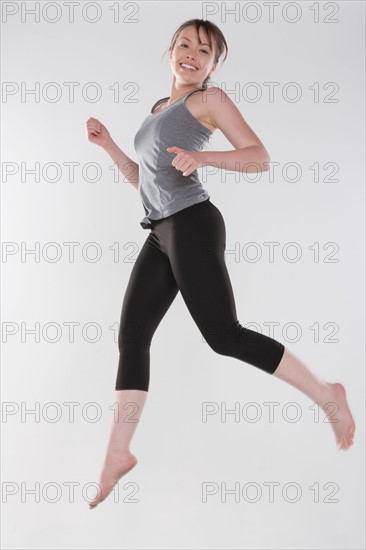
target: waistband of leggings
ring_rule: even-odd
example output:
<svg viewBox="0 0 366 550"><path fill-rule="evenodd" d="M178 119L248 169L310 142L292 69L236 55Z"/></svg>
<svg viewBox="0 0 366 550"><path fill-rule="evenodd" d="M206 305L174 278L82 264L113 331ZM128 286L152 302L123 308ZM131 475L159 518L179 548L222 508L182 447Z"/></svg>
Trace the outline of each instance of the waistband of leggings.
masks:
<svg viewBox="0 0 366 550"><path fill-rule="evenodd" d="M155 220L151 220L152 227L154 227L161 222L165 220L174 219L178 218L182 216L189 215L192 211L193 210L199 209L199 207L207 206L207 202L211 204L209 198L184 208L166 217Z"/></svg>

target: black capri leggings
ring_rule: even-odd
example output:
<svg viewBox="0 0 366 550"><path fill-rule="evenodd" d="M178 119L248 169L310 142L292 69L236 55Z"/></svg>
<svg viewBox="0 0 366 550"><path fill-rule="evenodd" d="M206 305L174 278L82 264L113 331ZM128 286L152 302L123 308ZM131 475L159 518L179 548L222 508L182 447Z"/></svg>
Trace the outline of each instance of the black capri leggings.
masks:
<svg viewBox="0 0 366 550"><path fill-rule="evenodd" d="M191 315L209 346L219 354L233 357L273 374L279 364L285 349L283 344L261 333L242 327L238 320L233 292L225 261L226 229L221 211L208 199L160 220L155 220L133 267L123 300L118 341L119 359L115 390L135 389L148 391L150 374L150 344L155 331L177 294L179 290Z"/></svg>

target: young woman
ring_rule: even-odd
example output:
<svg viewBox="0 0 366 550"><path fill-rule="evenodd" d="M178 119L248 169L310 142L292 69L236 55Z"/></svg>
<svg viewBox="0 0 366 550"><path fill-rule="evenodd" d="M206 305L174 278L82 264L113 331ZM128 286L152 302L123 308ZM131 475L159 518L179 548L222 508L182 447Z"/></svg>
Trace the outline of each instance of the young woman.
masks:
<svg viewBox="0 0 366 550"><path fill-rule="evenodd" d="M346 399L343 384L326 382L318 377L281 343L260 333L243 328L237 318L234 296L224 257L226 231L223 217L198 179L196 168L210 165L229 170L267 171L269 156L264 146L229 97L218 87L207 88L207 83L223 53L227 56L227 44L219 28L208 20L191 19L180 26L173 36L170 47L170 63L173 76L170 96L157 101L137 132L134 143L140 162L136 163L126 156L115 143L104 125L93 117L87 121L88 140L105 149L127 179L139 192L145 213L140 225L150 231L133 267L123 301L118 342L120 355L115 390L120 412L129 401L138 404L137 419L141 416L149 387L150 345L154 332L179 291L193 318L208 344L217 353L237 358L279 378L297 388L325 410L328 402L338 405L337 413L332 416L337 422L332 424L338 448L346 450L353 444L355 424ZM123 413L113 423L97 496L89 504L92 509L107 496L119 479L136 465L137 461L129 446L138 423L124 422ZM223 132L235 149L223 152L203 151L204 146L217 128Z"/></svg>

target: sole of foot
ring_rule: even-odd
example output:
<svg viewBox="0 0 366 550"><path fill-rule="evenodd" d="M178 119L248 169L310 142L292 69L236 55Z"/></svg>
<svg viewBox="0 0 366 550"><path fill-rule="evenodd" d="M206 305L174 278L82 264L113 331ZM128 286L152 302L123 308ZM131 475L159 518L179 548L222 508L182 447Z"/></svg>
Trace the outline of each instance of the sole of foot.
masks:
<svg viewBox="0 0 366 550"><path fill-rule="evenodd" d="M101 473L98 495L93 500L89 502L89 508L93 509L100 503L106 499L120 479L135 467L138 461L134 455L130 454L125 457L121 458L116 457L107 459Z"/></svg>
<svg viewBox="0 0 366 550"><path fill-rule="evenodd" d="M344 451L349 450L353 444L353 440L355 431L355 423L349 407L348 405L345 388L341 383L331 384L331 395L326 405L330 403L335 403L340 408L333 414L325 409L326 414L330 414L329 422L331 423L336 439L337 448Z"/></svg>

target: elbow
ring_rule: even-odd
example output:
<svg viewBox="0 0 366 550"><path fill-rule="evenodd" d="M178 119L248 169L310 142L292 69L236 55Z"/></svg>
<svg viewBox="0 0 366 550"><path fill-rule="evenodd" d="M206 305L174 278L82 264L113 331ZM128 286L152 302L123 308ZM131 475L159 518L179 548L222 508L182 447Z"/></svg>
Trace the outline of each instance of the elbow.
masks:
<svg viewBox="0 0 366 550"><path fill-rule="evenodd" d="M260 150L260 163L261 169L264 173L265 172L269 171L270 165L271 160L268 151L263 147L261 147Z"/></svg>

